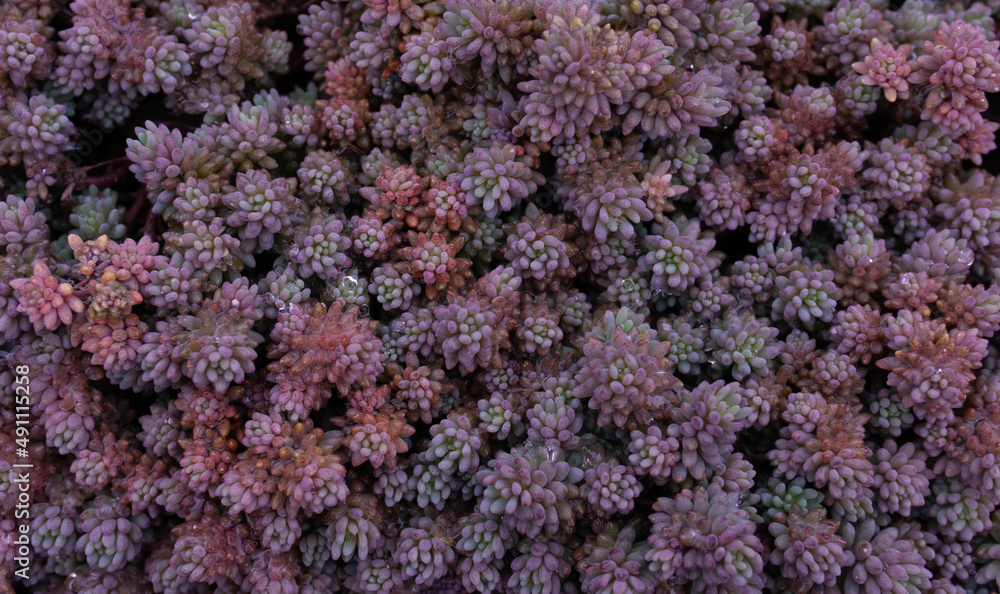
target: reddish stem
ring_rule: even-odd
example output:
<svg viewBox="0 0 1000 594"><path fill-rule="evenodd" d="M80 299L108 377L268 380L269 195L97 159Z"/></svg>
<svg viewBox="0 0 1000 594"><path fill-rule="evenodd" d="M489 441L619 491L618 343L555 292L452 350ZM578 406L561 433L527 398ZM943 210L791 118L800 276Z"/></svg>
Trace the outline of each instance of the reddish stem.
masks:
<svg viewBox="0 0 1000 594"><path fill-rule="evenodd" d="M117 158L108 160L100 163L89 165L83 168L86 172L96 168L118 162L127 161L129 157L123 156Z"/></svg>
<svg viewBox="0 0 1000 594"><path fill-rule="evenodd" d="M130 228L137 218L142 208L148 201L148 192L146 187L142 187L139 191L126 217L126 226Z"/></svg>
<svg viewBox="0 0 1000 594"><path fill-rule="evenodd" d="M153 236L155 235L157 219L156 215L152 211L150 208L143 231L145 235Z"/></svg>
<svg viewBox="0 0 1000 594"><path fill-rule="evenodd" d="M105 186L117 182L124 174L128 172L128 167L123 168L119 168L99 176L90 176L85 179L85 183L89 185Z"/></svg>

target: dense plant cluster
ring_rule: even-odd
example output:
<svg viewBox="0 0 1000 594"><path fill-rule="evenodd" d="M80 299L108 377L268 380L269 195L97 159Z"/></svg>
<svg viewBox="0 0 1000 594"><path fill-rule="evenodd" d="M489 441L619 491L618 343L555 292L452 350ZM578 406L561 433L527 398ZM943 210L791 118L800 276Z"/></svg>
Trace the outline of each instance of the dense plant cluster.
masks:
<svg viewBox="0 0 1000 594"><path fill-rule="evenodd" d="M1000 587L1000 184L988 164L1000 125L988 116L989 94L1000 92L999 2L904 0L274 0L12 0L0 8L0 592L491 593L828 592L980 594ZM31 575L15 579L14 463L30 463ZM31 370L28 448L16 442L15 386L21 365Z"/></svg>

